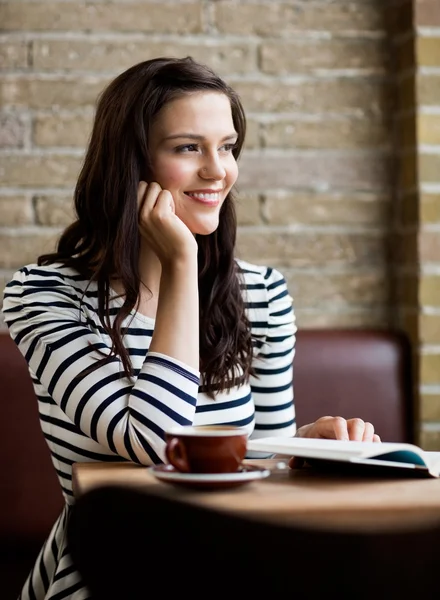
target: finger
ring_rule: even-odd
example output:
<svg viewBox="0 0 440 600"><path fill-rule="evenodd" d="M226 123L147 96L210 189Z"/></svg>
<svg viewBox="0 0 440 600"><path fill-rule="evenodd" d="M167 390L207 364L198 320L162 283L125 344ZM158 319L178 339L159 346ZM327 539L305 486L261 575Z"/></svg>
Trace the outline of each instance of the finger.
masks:
<svg viewBox="0 0 440 600"><path fill-rule="evenodd" d="M349 439L355 441L362 441L364 436L365 427L365 423L362 419L358 418L348 419L347 424Z"/></svg>
<svg viewBox="0 0 440 600"><path fill-rule="evenodd" d="M292 469L298 469L303 467L304 463L304 459L299 457L292 457L289 459L288 466Z"/></svg>
<svg viewBox="0 0 440 600"><path fill-rule="evenodd" d="M159 216L168 216L170 212L175 213L175 206L173 197L171 193L167 190L161 190L157 197L157 199L154 208L154 212Z"/></svg>
<svg viewBox="0 0 440 600"><path fill-rule="evenodd" d="M347 421L342 417L335 417L325 416L327 417L322 417L315 422L310 432L312 435L309 437L315 437L329 439L343 440L348 440L349 436L347 426Z"/></svg>
<svg viewBox="0 0 440 600"><path fill-rule="evenodd" d="M373 442L377 442L380 443L381 441L381 439L379 435L375 434L373 436Z"/></svg>
<svg viewBox="0 0 440 600"><path fill-rule="evenodd" d="M144 181L140 181L138 185L137 196L137 200L138 208L141 209L145 198L148 186L148 184Z"/></svg>
<svg viewBox="0 0 440 600"><path fill-rule="evenodd" d="M362 440L366 442L371 442L373 441L374 433L374 426L369 422L365 422L364 431Z"/></svg>
<svg viewBox="0 0 440 600"><path fill-rule="evenodd" d="M150 213L154 207L157 201L159 195L162 190L161 186L155 182L151 182L149 185L145 182L140 182L138 188L138 202L139 200L140 191L139 188L144 190L143 196L141 200L140 209L144 216Z"/></svg>

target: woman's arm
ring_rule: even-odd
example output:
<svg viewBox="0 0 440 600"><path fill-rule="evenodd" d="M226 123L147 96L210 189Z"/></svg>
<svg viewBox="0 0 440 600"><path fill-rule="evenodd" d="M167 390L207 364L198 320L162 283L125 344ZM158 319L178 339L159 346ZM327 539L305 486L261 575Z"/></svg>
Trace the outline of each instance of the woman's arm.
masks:
<svg viewBox="0 0 440 600"><path fill-rule="evenodd" d="M150 464L164 459L164 431L175 424L193 424L199 384L199 371L178 358L157 351L148 352L137 379L133 382L124 376L121 362L116 356L108 363L91 370L104 355L110 353L111 342L99 323L88 296L83 293L68 270L61 268L35 267L18 271L5 290L3 310L12 337L29 364L29 369L60 408L82 433L124 458L144 464ZM82 322L80 318L80 302L83 302ZM136 336L144 332L138 332L133 338L133 345L137 343ZM145 342L141 340L138 347L145 348Z"/></svg>
<svg viewBox="0 0 440 600"><path fill-rule="evenodd" d="M247 308L251 320L252 332L256 339L255 357L253 361L256 376L251 376L250 381L255 407L255 429L252 437L282 436L287 437L294 435L296 430L293 394L293 369L292 365L294 354L296 326L292 299L289 293L283 276L278 270L268 268L261 274L245 273L245 280L249 281L249 289L247 293Z"/></svg>
<svg viewBox="0 0 440 600"><path fill-rule="evenodd" d="M252 377L251 384L256 410L256 422L255 431L252 437L285 436L295 435L303 437L380 442L380 438L374 431L374 425L359 418L346 419L339 416L324 416L309 424L303 426L296 431L294 419L293 388L292 378L293 372L292 362L294 357L296 324L291 299L283 275L274 269L268 269L264 277L267 302L267 324L266 331L259 341L260 350L253 362L259 379Z"/></svg>
<svg viewBox="0 0 440 600"><path fill-rule="evenodd" d="M197 244L194 236L183 222L175 214L174 200L169 190L163 190L156 181L149 184L141 180L138 190L139 218L139 227L143 242L141 248L141 254L145 248L159 259L162 268L155 328L150 348L150 352L159 352L185 362L195 369L199 369L199 318ZM139 262L142 269L142 255Z"/></svg>

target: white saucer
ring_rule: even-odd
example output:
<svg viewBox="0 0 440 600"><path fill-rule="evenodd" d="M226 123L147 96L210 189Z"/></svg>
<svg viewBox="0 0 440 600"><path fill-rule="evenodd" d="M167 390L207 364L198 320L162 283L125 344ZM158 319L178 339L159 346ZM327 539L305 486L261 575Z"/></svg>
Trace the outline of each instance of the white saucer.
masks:
<svg viewBox="0 0 440 600"><path fill-rule="evenodd" d="M239 471L231 473L211 473L205 474L183 473L178 471L169 464L162 464L148 468L157 479L169 483L187 486L193 488L215 489L238 486L260 479L267 478L270 474L271 470L249 465L243 466Z"/></svg>

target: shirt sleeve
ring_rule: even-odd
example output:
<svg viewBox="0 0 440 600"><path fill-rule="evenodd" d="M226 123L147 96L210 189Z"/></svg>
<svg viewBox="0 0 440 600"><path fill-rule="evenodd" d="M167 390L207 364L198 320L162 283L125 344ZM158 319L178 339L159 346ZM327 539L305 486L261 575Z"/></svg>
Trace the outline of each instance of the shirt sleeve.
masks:
<svg viewBox="0 0 440 600"><path fill-rule="evenodd" d="M295 350L295 341L296 327L293 306L293 300L288 291L284 277L280 272L274 269L267 269L264 277L267 312L267 319L265 325L265 332L256 339L256 350L253 362L255 375L251 376L250 381L255 407L255 428L251 438L274 436L290 437L294 435L296 431L293 385L293 362Z"/></svg>
<svg viewBox="0 0 440 600"><path fill-rule="evenodd" d="M200 380L199 372L173 358L157 353L148 353L137 378L132 381L124 375L120 359L114 356L110 362L88 372L105 354L110 355L109 343L100 332L80 318L78 292L60 276L42 278L34 271L25 268L17 272L4 291L3 313L11 335L27 362L31 373L65 414L84 434L123 458L143 464L157 463L164 460L164 432L175 424L193 424Z"/></svg>

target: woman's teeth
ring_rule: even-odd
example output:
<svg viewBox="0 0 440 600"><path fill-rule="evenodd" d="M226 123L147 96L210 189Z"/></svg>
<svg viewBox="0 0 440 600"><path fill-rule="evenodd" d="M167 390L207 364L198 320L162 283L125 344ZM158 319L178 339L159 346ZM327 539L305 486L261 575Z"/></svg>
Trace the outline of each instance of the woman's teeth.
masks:
<svg viewBox="0 0 440 600"><path fill-rule="evenodd" d="M220 194L218 193L198 193L186 192L187 195L196 199L203 200L215 201L220 200Z"/></svg>

